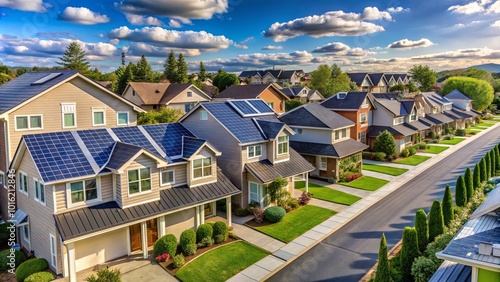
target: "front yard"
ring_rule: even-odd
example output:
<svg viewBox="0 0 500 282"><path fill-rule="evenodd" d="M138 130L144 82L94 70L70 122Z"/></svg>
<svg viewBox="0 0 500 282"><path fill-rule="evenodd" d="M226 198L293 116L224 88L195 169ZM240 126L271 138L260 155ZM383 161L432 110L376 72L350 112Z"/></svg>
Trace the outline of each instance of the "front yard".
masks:
<svg viewBox="0 0 500 282"><path fill-rule="evenodd" d="M403 159L399 159L392 162L394 163L408 165L416 166L427 160L431 158L431 157L426 156L414 155Z"/></svg>
<svg viewBox="0 0 500 282"><path fill-rule="evenodd" d="M408 171L408 169L391 167L387 166L379 165L367 164L363 164L362 168L365 170L382 173L394 176L398 176Z"/></svg>
<svg viewBox="0 0 500 282"><path fill-rule="evenodd" d="M346 205L351 205L362 198L340 191L336 190L323 186L312 183L309 183L308 191L312 194L312 197L318 199L335 203ZM295 182L295 189L302 190L300 191L305 191L305 181L301 181L299 182Z"/></svg>
<svg viewBox="0 0 500 282"><path fill-rule="evenodd" d="M307 205L285 214L287 215L280 222L276 223L272 223L265 221L263 223L259 224L252 220L246 223L249 226L263 233L286 243L288 243L317 225L321 223L338 212L327 209L311 205Z"/></svg>
<svg viewBox="0 0 500 282"><path fill-rule="evenodd" d="M340 184L354 188L370 191L374 191L378 189L388 183L389 183L389 181L373 177L367 176L363 176L351 182L344 182L340 183Z"/></svg>
<svg viewBox="0 0 500 282"><path fill-rule="evenodd" d="M198 257L183 267L176 273L176 277L185 282L194 281L225 281L251 265L255 263L268 255L266 251L243 241L238 241L214 249Z"/></svg>
<svg viewBox="0 0 500 282"><path fill-rule="evenodd" d="M455 145L465 140L465 138L457 137L455 137L451 140L442 140L438 143L440 144L451 145Z"/></svg>
<svg viewBox="0 0 500 282"><path fill-rule="evenodd" d="M448 149L448 147L442 146L435 146L429 145L427 149L423 151L424 153L437 154L438 154ZM451 141L450 139L449 141Z"/></svg>

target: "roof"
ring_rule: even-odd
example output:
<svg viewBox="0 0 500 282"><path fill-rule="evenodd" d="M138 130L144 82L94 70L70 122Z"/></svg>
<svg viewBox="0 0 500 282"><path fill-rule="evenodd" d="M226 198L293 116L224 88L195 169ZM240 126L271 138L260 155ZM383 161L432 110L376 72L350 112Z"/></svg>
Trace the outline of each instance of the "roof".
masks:
<svg viewBox="0 0 500 282"><path fill-rule="evenodd" d="M183 158L189 158L196 153L199 149L205 145L207 141L203 139L199 139L194 137L184 136L183 137L182 150L182 154Z"/></svg>
<svg viewBox="0 0 500 282"><path fill-rule="evenodd" d="M458 107L454 105L453 104L451 112L452 110L452 112L461 116L464 118L470 118L475 117L481 114L474 110L467 111L462 109L461 109Z"/></svg>
<svg viewBox="0 0 500 282"><path fill-rule="evenodd" d="M290 148L289 152L290 156L290 160L289 161L272 164L268 159L264 160L245 164L245 168L253 174L260 182L264 183L268 183L279 177L283 177L284 178L304 173L311 171L316 168L306 160L298 153L294 150Z"/></svg>
<svg viewBox="0 0 500 282"><path fill-rule="evenodd" d="M306 142L290 141L290 145L293 149L302 154L321 155L334 157L338 158L342 158L362 151L369 147L367 145L350 138L344 141L339 142L331 144L325 144Z"/></svg>
<svg viewBox="0 0 500 282"><path fill-rule="evenodd" d="M421 93L432 106L442 106L442 105L451 103L447 98L440 95L434 92L423 92Z"/></svg>
<svg viewBox="0 0 500 282"><path fill-rule="evenodd" d="M400 125L390 126L372 126L369 130L367 134L368 137L377 137L382 131L387 130L392 134L395 135L399 135L408 136L412 135L416 133L416 130L412 129L401 124Z"/></svg>
<svg viewBox="0 0 500 282"><path fill-rule="evenodd" d="M424 117L419 117L417 121L425 125L430 127L436 125L436 122L432 122L434 121L428 119Z"/></svg>
<svg viewBox="0 0 500 282"><path fill-rule="evenodd" d="M370 73L368 75L375 86L379 84L381 80L385 80L385 78L384 73Z"/></svg>
<svg viewBox="0 0 500 282"><path fill-rule="evenodd" d="M257 72L258 74L258 70L250 70L248 71L242 71L238 77L240 78L244 78L254 76Z"/></svg>
<svg viewBox="0 0 500 282"><path fill-rule="evenodd" d="M371 101L371 99L367 92L348 92L344 99L339 99L337 95L332 96L327 99L320 104L323 106L331 110L358 110L361 106L366 97Z"/></svg>
<svg viewBox="0 0 500 282"><path fill-rule="evenodd" d="M442 124L449 123L454 121L455 120L449 117L444 114L440 113L435 113L437 114L428 114L424 117L437 125Z"/></svg>
<svg viewBox="0 0 500 282"><path fill-rule="evenodd" d="M160 83L138 82L129 82L128 87L132 87L136 93L143 101L145 105L151 105L158 104L166 90L169 87L170 83ZM124 93L127 91L125 89Z"/></svg>
<svg viewBox="0 0 500 282"><path fill-rule="evenodd" d="M451 101L452 100L459 100L472 101L472 99L471 99L458 90L456 89L451 92L445 95L445 99L446 98Z"/></svg>
<svg viewBox="0 0 500 282"><path fill-rule="evenodd" d="M285 113L279 117L279 120L289 125L325 128L334 129L353 126L356 124L354 122L336 113L329 110L321 105L316 103L308 104L296 108L290 111Z"/></svg>
<svg viewBox="0 0 500 282"><path fill-rule="evenodd" d="M196 87L190 83L186 83L184 84L170 84L163 95L159 103L160 104L166 104L168 103L178 95L185 90L191 87ZM205 95L209 100L210 98L209 96L205 94ZM204 94L201 90L200 91Z"/></svg>
<svg viewBox="0 0 500 282"><path fill-rule="evenodd" d="M141 147L125 143L120 142L116 142L115 147L114 145L113 151L109 159L109 161L106 165L106 167L114 170L118 170L124 165L133 157L143 149Z"/></svg>
<svg viewBox="0 0 500 282"><path fill-rule="evenodd" d="M347 73L347 74L352 81L356 83L357 86L361 86L365 78L367 78L371 81L369 77L368 78L368 73ZM373 82L372 83L373 85Z"/></svg>
<svg viewBox="0 0 500 282"><path fill-rule="evenodd" d="M218 94L215 98L241 99L253 99L257 98L260 94L270 87L274 89L277 93L284 97L284 98L289 99L283 92L270 84L251 84L249 85L232 85L224 90Z"/></svg>
<svg viewBox="0 0 500 282"><path fill-rule="evenodd" d="M420 131L422 130L426 130L430 128L430 125L425 123L426 122L421 122L418 120L410 122L405 122L404 124L405 126L410 128L411 129Z"/></svg>
<svg viewBox="0 0 500 282"><path fill-rule="evenodd" d="M414 105L414 101L410 100L401 101L376 97L376 99L375 99L379 104L385 108L395 116L403 116L410 115L412 109Z"/></svg>
<svg viewBox="0 0 500 282"><path fill-rule="evenodd" d="M282 131L285 126L285 124L284 123L271 121L257 119L256 122L264 134L266 138L270 139L274 139L277 138L278 134Z"/></svg>
<svg viewBox="0 0 500 282"><path fill-rule="evenodd" d="M490 212L492 212L500 208L500 187L499 189L498 187L489 192L489 193L486 199L474 212L470 217L470 219L475 219L480 217Z"/></svg>
<svg viewBox="0 0 500 282"><path fill-rule="evenodd" d="M444 261L439 268L430 279L428 282L441 282L445 281L454 282L470 282L471 280L472 266L467 266L453 262L448 261Z"/></svg>
<svg viewBox="0 0 500 282"><path fill-rule="evenodd" d="M81 208L76 210L54 215L56 225L64 241L72 239L117 226L179 209L197 205L202 203L216 200L240 193L242 192L233 185L227 177L219 170L217 174L217 182L202 185L190 188L186 186L176 187L160 190L160 200L122 209L115 201L105 203L90 207Z"/></svg>
<svg viewBox="0 0 500 282"><path fill-rule="evenodd" d="M454 120L460 120L464 118L463 116L454 111L450 110L445 110L447 111L443 111L443 114Z"/></svg>

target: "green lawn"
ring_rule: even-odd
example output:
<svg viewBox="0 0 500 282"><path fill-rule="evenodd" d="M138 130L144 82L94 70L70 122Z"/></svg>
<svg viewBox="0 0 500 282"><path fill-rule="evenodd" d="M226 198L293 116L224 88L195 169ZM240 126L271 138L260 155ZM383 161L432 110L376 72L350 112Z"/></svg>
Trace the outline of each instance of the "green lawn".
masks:
<svg viewBox="0 0 500 282"><path fill-rule="evenodd" d="M225 245L207 252L198 257L180 269L175 276L184 282L193 281L225 281L251 265L255 263L268 255L266 251L243 241L240 241Z"/></svg>
<svg viewBox="0 0 500 282"><path fill-rule="evenodd" d="M309 187L308 191L312 194L312 197L322 200L345 205L350 205L361 199L360 197L336 190L309 182ZM299 182L295 182L295 188L302 191L305 191L305 181L301 181Z"/></svg>
<svg viewBox="0 0 500 282"><path fill-rule="evenodd" d="M374 191L378 189L389 182L389 181L382 179L377 178L368 176L363 176L353 181L347 183L345 182L341 182L340 184L354 188L370 191Z"/></svg>
<svg viewBox="0 0 500 282"><path fill-rule="evenodd" d="M478 124L475 126L488 127L492 126L496 123L485 122L483 122Z"/></svg>
<svg viewBox="0 0 500 282"><path fill-rule="evenodd" d="M467 128L466 131L468 133L472 133L470 132L477 133L481 131L485 129L484 128L470 127L471 128Z"/></svg>
<svg viewBox="0 0 500 282"><path fill-rule="evenodd" d="M438 143L440 144L455 145L465 140L465 138L458 137L454 137L454 139L452 140L442 140Z"/></svg>
<svg viewBox="0 0 500 282"><path fill-rule="evenodd" d="M399 176L409 170L408 169L400 168L396 168L387 166L379 165L367 164L363 164L362 168L365 170L377 172L391 175L395 176Z"/></svg>
<svg viewBox="0 0 500 282"><path fill-rule="evenodd" d="M327 219L338 212L331 210L311 205L307 205L287 213L283 220L277 223L259 226L251 226L255 229L263 233L286 243L290 242L296 238Z"/></svg>
<svg viewBox="0 0 500 282"><path fill-rule="evenodd" d="M423 151L425 153L438 154L448 149L448 147L440 146L431 146L433 145L427 147L429 148Z"/></svg>
<svg viewBox="0 0 500 282"><path fill-rule="evenodd" d="M396 163L415 166L431 158L431 157L426 156L415 155L402 159L400 159L392 162Z"/></svg>

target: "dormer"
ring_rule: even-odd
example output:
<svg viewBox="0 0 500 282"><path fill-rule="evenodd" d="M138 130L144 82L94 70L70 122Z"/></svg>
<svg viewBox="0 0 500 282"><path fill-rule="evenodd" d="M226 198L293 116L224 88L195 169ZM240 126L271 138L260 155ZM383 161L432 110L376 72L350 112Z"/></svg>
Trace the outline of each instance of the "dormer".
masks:
<svg viewBox="0 0 500 282"><path fill-rule="evenodd" d="M216 182L217 180L217 166L216 157L221 156L221 152L206 140L190 137L183 136L182 153L182 158L188 162L187 175L187 185L192 188L201 185Z"/></svg>

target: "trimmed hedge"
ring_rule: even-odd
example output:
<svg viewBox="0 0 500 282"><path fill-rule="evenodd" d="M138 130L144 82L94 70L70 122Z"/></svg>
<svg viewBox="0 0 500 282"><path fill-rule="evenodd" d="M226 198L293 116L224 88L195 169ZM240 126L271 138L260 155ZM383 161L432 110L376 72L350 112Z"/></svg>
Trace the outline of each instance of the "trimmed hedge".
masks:
<svg viewBox="0 0 500 282"><path fill-rule="evenodd" d="M178 242L177 244L177 238L172 234L167 234L158 239L154 246L153 251L153 257L157 257L159 255L166 253L170 255L170 257L174 257L176 254Z"/></svg>
<svg viewBox="0 0 500 282"><path fill-rule="evenodd" d="M269 221L273 223L279 222L280 221L285 217L286 213L286 211L281 207L275 206L267 208L264 212L264 217Z"/></svg>
<svg viewBox="0 0 500 282"><path fill-rule="evenodd" d="M228 237L228 228L226 223L222 221L217 221L213 226L213 234L214 242L217 243L221 243L226 241Z"/></svg>
<svg viewBox="0 0 500 282"><path fill-rule="evenodd" d="M174 256L173 259L173 267L175 268L179 268L183 266L185 264L185 260L183 255L181 254Z"/></svg>
<svg viewBox="0 0 500 282"><path fill-rule="evenodd" d="M212 240L213 234L213 229L211 225L209 224L201 224L198 228L196 234L196 238L198 245L198 247L207 247L212 245L213 243L213 238Z"/></svg>
<svg viewBox="0 0 500 282"><path fill-rule="evenodd" d="M183 252L186 256L192 255L196 254L197 249L196 240L196 234L193 230L189 229L184 231L183 231L180 237L180 245Z"/></svg>
<svg viewBox="0 0 500 282"><path fill-rule="evenodd" d="M53 274L49 272L37 272L39 273L35 273L27 277L24 281L27 282L48 282L54 280L55 278Z"/></svg>
<svg viewBox="0 0 500 282"><path fill-rule="evenodd" d="M41 272L46 270L48 267L48 263L46 259L42 258L34 258L21 263L15 272L15 276L17 281L21 282L25 281L26 278L35 273Z"/></svg>
<svg viewBox="0 0 500 282"><path fill-rule="evenodd" d="M12 266L8 264L11 262L10 259L11 254L10 249L8 249L1 252L0 253L0 271L5 271L11 267ZM14 264L13 266L16 268L22 263L27 260L23 252L19 251L15 251L13 256L15 257Z"/></svg>

